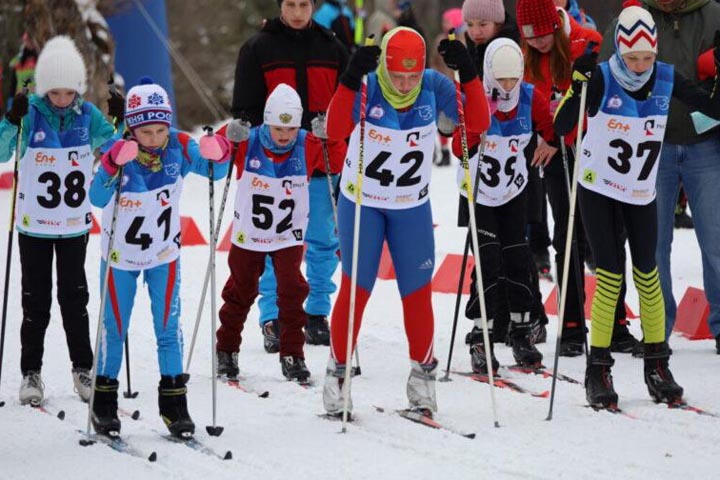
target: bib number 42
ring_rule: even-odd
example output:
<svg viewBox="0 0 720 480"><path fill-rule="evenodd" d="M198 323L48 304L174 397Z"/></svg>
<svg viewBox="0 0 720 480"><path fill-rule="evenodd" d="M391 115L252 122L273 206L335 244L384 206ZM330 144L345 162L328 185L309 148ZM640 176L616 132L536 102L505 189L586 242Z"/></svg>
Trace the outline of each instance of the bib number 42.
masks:
<svg viewBox="0 0 720 480"><path fill-rule="evenodd" d="M416 172L420 169L424 158L423 152L419 150L415 150L406 153L400 160L401 164L412 164L397 180L396 186L401 187L406 187L419 184L421 180L421 176L415 176ZM391 157L392 153L385 151L381 151L368 165L365 172L366 177L376 180L384 187L390 186L396 180L391 169L382 168L385 162Z"/></svg>

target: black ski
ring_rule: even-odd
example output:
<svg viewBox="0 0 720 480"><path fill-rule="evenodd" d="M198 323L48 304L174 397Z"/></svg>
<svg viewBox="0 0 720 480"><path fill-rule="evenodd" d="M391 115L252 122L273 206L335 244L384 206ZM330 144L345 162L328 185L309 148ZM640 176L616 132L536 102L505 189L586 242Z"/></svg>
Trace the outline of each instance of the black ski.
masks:
<svg viewBox="0 0 720 480"><path fill-rule="evenodd" d="M82 446L89 446L98 442L106 445L117 452L153 462L157 461L157 455L155 451L152 451L149 455L145 452L141 451L129 443L118 435L108 436L109 435L92 434L89 436L83 431L77 431L84 437L78 442Z"/></svg>
<svg viewBox="0 0 720 480"><path fill-rule="evenodd" d="M222 460L229 460L233 458L232 452L228 449L223 455L194 437L180 438L153 430L163 438L172 443L183 445L199 453Z"/></svg>
<svg viewBox="0 0 720 480"><path fill-rule="evenodd" d="M543 366L535 367L529 367L518 365L511 365L513 366L503 367L510 371L519 373L540 375L544 378L551 378L555 375L552 371ZM568 382L574 384L582 385L582 382L563 374L558 374L557 377L558 380Z"/></svg>
<svg viewBox="0 0 720 480"><path fill-rule="evenodd" d="M541 398L547 398L549 395L549 391L537 392L529 390L521 386L510 380L498 376L494 376L494 385L499 388L504 388L519 393L528 394L534 397ZM452 373L466 377L477 382L489 384L489 379L488 375L469 372L452 371Z"/></svg>
<svg viewBox="0 0 720 480"><path fill-rule="evenodd" d="M399 416L413 422L433 429L440 430L459 435L465 438L474 439L477 435L474 433L468 433L457 430L449 426L442 424L428 416L418 411L409 409L394 410ZM375 406L377 412L384 413L385 409L381 407Z"/></svg>

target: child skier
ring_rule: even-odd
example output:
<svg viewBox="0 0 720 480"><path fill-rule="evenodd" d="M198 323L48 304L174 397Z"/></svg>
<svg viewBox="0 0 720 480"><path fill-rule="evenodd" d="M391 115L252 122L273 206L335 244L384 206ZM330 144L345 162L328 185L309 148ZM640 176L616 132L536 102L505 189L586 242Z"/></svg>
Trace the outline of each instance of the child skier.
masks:
<svg viewBox="0 0 720 480"><path fill-rule="evenodd" d="M355 53L330 104L329 115L329 136L338 140L351 135L344 169L338 211L343 273L340 292L333 311L331 329L331 353L326 374L323 396L325 410L332 416L343 416L343 395L350 302L354 218L359 155L362 147L365 155L362 192L362 212L360 220L356 302L353 337L353 348L361 325L362 315L375 283L383 242L387 240L396 271L402 301L411 365L407 388L410 406L429 416L436 410L435 385L437 362L433 350L434 322L430 284L435 259L432 214L429 199L429 186L435 137L438 131L449 137L455 131L458 118L456 92L452 81L438 72L425 68L425 41L415 30L399 26L384 35L381 46L363 46ZM467 128L477 133L486 130L489 123L487 102L473 62L462 42L445 40L440 43L439 50L447 65L458 70L466 97ZM367 74L367 133L361 144L359 120L361 81Z"/></svg>
<svg viewBox="0 0 720 480"><path fill-rule="evenodd" d="M104 315L104 335L98 352L97 375L92 417L93 426L98 433L112 435L120 433L120 422L117 415L118 376L123 354L123 344L129 325L138 279L142 273L149 290L154 328L158 346L158 358L161 377L158 390L160 415L173 436L185 438L194 434L194 424L187 411L186 386L182 374L182 334L179 321L180 311L180 226L179 203L184 177L191 172L208 177L210 161L220 162L214 169L214 181L227 175L230 144L222 136L203 136L199 146L189 135L171 128L172 111L166 91L147 78L127 92L125 120L129 133L128 140L118 140L102 157L102 165L92 182L90 196L92 204L103 209L101 279L109 260L111 264L107 288L108 294ZM112 252L108 252L109 235L114 204L119 200L119 211L114 235ZM123 175L119 199L115 198L118 179L117 171L122 165Z"/></svg>
<svg viewBox="0 0 720 480"><path fill-rule="evenodd" d="M16 94L11 110L0 124L0 163L12 158L16 148L20 148L19 181L15 216L22 272L21 370L23 377L19 394L20 404L40 405L44 397L44 386L41 375L45 333L49 323L52 298L53 256L57 256L57 294L72 365L74 388L85 402L91 395L90 371L93 364L87 308L89 296L84 266L89 229L92 223L91 208L87 193L91 181L95 150L113 136L114 128L94 105L81 99L86 90L86 72L83 58L72 40L65 35L49 39L38 58L35 74L36 86L35 95ZM122 109L111 108L111 115L122 117ZM21 145L16 145L18 129L22 125Z"/></svg>
<svg viewBox="0 0 720 480"><path fill-rule="evenodd" d="M491 125L486 137L481 166L478 171L478 162L481 134L468 131L468 146L472 152L470 167L473 182L471 188L477 185L475 208L476 212L478 243L481 255L481 265L489 328L491 332L496 315L509 307L511 324L510 339L514 358L517 363L524 366L540 365L542 354L532 345L530 312L533 301L533 287L531 283L530 252L525 236L527 202L525 190L528 182L528 166L544 166L558 150L549 143L558 144L553 131L548 98L524 80L524 59L519 46L512 39L498 38L490 43L485 51L483 82L495 112L491 118ZM473 372L487 373L487 348L483 341L479 315L471 334L471 361ZM547 144L536 150L531 163L525 155L535 131L539 132ZM453 147L456 155L462 155L460 137L456 131ZM466 196L462 168L457 172L461 195ZM493 371L500 366L493 355L493 339L491 334L490 349ZM500 277L506 278L507 297L498 287ZM475 177L479 170L479 182Z"/></svg>
<svg viewBox="0 0 720 480"><path fill-rule="evenodd" d="M588 126L579 157L579 202L588 238L597 263L597 288L592 305L591 349L585 376L586 397L591 406L614 407L619 399L612 382L611 368L614 363L609 350L613 329L613 318L624 275L621 253L625 247L621 236L623 223L627 232L633 264L633 278L640 297L640 315L644 338L644 378L650 395L656 402L681 402L683 390L674 380L669 368L670 350L665 340L665 314L655 255L657 236L656 179L671 96L714 118L720 117L720 99L717 76L711 97L668 64L656 61L657 47L656 25L651 14L639 7L631 6L621 12L615 32L615 54L607 61L595 67L595 56L585 55L576 61L573 73L573 84L556 114L555 123L557 134L566 134L576 127L580 106L579 93L583 82L589 81L587 99ZM715 62L720 64L720 52L715 48Z"/></svg>
<svg viewBox="0 0 720 480"><path fill-rule="evenodd" d="M297 92L286 84L279 84L268 97L265 107L263 125L250 129L250 125L237 121L234 126L245 131L239 136L246 139L239 143L235 161L238 171L238 181L232 235L232 245L228 260L231 272L222 293L225 302L219 312L221 326L217 332L218 374L234 378L239 372L237 360L244 323L258 293L258 282L264 270L266 255L271 257L278 281L278 299L280 334L280 362L283 375L289 380L306 382L311 374L305 365L303 349L305 338L303 329L308 319L302 305L309 292L308 285L300 270L309 211L309 176L316 169L325 170L319 138L326 138L323 120L313 120L313 135L300 128L303 109ZM335 151L330 156L332 173L338 173L342 157Z"/></svg>

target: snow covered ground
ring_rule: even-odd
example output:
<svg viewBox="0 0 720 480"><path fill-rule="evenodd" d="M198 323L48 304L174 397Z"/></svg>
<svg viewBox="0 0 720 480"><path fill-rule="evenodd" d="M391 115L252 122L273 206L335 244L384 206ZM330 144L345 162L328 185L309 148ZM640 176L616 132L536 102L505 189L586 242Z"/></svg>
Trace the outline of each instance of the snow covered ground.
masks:
<svg viewBox="0 0 720 480"><path fill-rule="evenodd" d="M438 383L439 421L478 436L473 440L413 424L389 413L378 413L374 406L384 407L386 412L406 406L405 383L410 369L396 282L379 280L367 309L360 338L362 375L353 380L353 398L358 419L343 436L339 424L317 418L323 412L321 394L328 347L307 346L305 355L317 386L307 390L283 380L277 358L264 352L255 308L251 311L240 356L241 370L249 385L271 393L267 399L218 384L218 424L226 428L219 438L208 437L204 427L212 423L210 365L210 322L205 314L191 370L189 405L201 441L219 451L232 450L234 458L225 462L162 440L156 432L166 431L157 413L156 389L159 378L147 293L139 289L130 330L132 385L141 394L134 400L120 398L121 409L141 411L140 421L121 416L124 435L133 446L159 454L156 464L120 454L102 445L80 447L78 430L85 428L87 408L72 391L69 359L56 303L53 307L53 319L47 333L43 371L48 411L66 411L64 422L18 404L21 306L19 257L14 247L8 321L0 399L7 403L0 411L0 480L60 478L86 479L149 478L199 479L262 478L434 479L441 478L716 478L717 463L713 445L720 443L720 419L652 404L642 380L642 361L618 354L613 372L621 407L636 419L587 409L582 386L559 382L553 420L547 422L548 400L501 389L496 391L500 429L493 428L488 386L455 375L450 383ZM677 381L686 388L686 400L709 410L720 411L719 358L711 341L692 342L674 335L672 365ZM453 169L436 169L432 192L438 265L447 253L462 253L465 232L455 227L457 200ZM189 345L207 259L208 247L187 247L182 252L183 330ZM676 231L673 257L676 298L680 299L687 286L703 287L699 251L693 232ZM203 232L207 232L207 180L192 176L187 178L182 206L184 215L192 215ZM434 293L437 357L446 364L455 295ZM87 268L92 294L89 307L94 331L99 305L99 236L91 236ZM539 393L550 389L550 378L500 371L523 386ZM470 322L461 319L453 365L459 370L470 371L469 356L462 340ZM584 357L561 359L559 371L582 381ZM551 317L547 344L540 345L547 365L552 365L557 318ZM5 233L10 192L0 189L1 224ZM225 252L217 255L219 289L228 274ZM501 364L510 365L513 357L507 346L496 349ZM637 313L637 295L631 286L627 301ZM0 255L4 265L7 235L0 235ZM543 294L548 295L553 284L542 281ZM641 337L638 320L630 328ZM229 207L224 218L227 227L232 211Z"/></svg>

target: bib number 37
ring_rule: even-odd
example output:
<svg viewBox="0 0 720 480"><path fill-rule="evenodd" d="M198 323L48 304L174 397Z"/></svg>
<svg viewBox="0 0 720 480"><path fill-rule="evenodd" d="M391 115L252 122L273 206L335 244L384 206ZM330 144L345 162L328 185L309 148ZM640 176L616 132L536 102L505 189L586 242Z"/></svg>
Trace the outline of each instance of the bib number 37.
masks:
<svg viewBox="0 0 720 480"><path fill-rule="evenodd" d="M615 157L608 156L608 162L609 166L619 173L624 175L629 173L632 167L631 160L634 157L645 160L637 180L642 181L647 180L653 168L659 157L661 150L662 142L654 141L649 141L643 142L637 145L637 151L633 152L633 147L627 142L621 139L614 139L608 144L617 150Z"/></svg>

